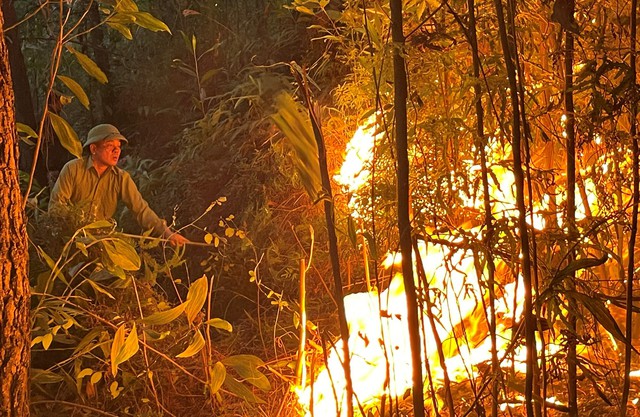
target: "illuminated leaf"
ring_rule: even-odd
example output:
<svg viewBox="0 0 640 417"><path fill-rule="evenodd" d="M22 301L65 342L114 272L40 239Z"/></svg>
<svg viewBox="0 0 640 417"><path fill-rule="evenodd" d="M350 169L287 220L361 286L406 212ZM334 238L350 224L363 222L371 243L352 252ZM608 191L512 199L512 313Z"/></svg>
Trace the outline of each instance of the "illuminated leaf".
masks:
<svg viewBox="0 0 640 417"><path fill-rule="evenodd" d="M206 320L206 324L219 329L225 330L229 332L233 331L232 325L227 321L219 318L214 318L207 321Z"/></svg>
<svg viewBox="0 0 640 417"><path fill-rule="evenodd" d="M83 227L83 229L87 230L91 229L112 228L114 227L113 223L108 220L99 220Z"/></svg>
<svg viewBox="0 0 640 417"><path fill-rule="evenodd" d="M186 304L183 303L173 308L165 311L155 313L141 320L144 323L150 325L158 325L165 324L169 323L179 317L185 309Z"/></svg>
<svg viewBox="0 0 640 417"><path fill-rule="evenodd" d="M150 30L154 32L163 31L171 33L170 29L165 23L146 12L138 12L134 14L135 18L135 23L140 26L146 29Z"/></svg>
<svg viewBox="0 0 640 417"><path fill-rule="evenodd" d="M192 323L197 314L199 313L204 305L206 299L208 288L208 282L207 278L204 274L201 278L192 283L189 289L185 303L185 313L189 324Z"/></svg>
<svg viewBox="0 0 640 417"><path fill-rule="evenodd" d="M107 76L105 74L93 60L86 55L74 49L74 48L67 44L66 47L76 58L82 67L87 73L93 77L102 84L104 84L108 82Z"/></svg>
<svg viewBox="0 0 640 417"><path fill-rule="evenodd" d="M57 78L63 82L72 92L78 99L81 104L86 108L89 109L90 102L88 97L81 85L71 78L62 75L58 75Z"/></svg>
<svg viewBox="0 0 640 417"><path fill-rule="evenodd" d="M134 323L133 327L125 341L125 324L121 325L116 332L112 343L111 352L111 370L114 377L117 373L118 365L124 362L133 356L138 351L139 347L137 333L135 323Z"/></svg>
<svg viewBox="0 0 640 417"><path fill-rule="evenodd" d="M133 0L116 0L114 8L115 13L116 12L136 12L139 10L137 5L136 4Z"/></svg>
<svg viewBox="0 0 640 417"><path fill-rule="evenodd" d="M240 382L227 373L224 381L224 385L228 391L242 399L246 401L251 403L264 404L264 400L261 399L253 394L253 392Z"/></svg>
<svg viewBox="0 0 640 417"><path fill-rule="evenodd" d="M53 340L53 333L48 333L42 337L42 345L45 350L48 350Z"/></svg>
<svg viewBox="0 0 640 417"><path fill-rule="evenodd" d="M89 368L85 368L77 375L76 379L79 380L80 380L86 376L93 374L93 369Z"/></svg>
<svg viewBox="0 0 640 417"><path fill-rule="evenodd" d="M247 382L262 390L267 391L271 389L271 386L266 376L256 368L264 366L264 362L259 358L253 355L235 355L224 359L222 361L224 365L232 367L243 379L243 381Z"/></svg>
<svg viewBox="0 0 640 417"><path fill-rule="evenodd" d="M213 235L211 233L207 233L204 237L205 244L206 243L210 245L213 239Z"/></svg>
<svg viewBox="0 0 640 417"><path fill-rule="evenodd" d="M16 122L16 128L18 132L19 133L23 133L27 135L27 137L32 138L37 138L38 134L29 126L25 124L18 122Z"/></svg>
<svg viewBox="0 0 640 417"><path fill-rule="evenodd" d="M78 158L82 158L82 145L75 131L67 121L55 113L49 112L47 114L53 128L62 146L72 154Z"/></svg>
<svg viewBox="0 0 640 417"><path fill-rule="evenodd" d="M209 368L209 386L210 394L216 394L224 382L226 378L226 368L219 360L216 364Z"/></svg>
<svg viewBox="0 0 640 417"><path fill-rule="evenodd" d="M301 13L314 16L315 14L312 10L304 6L295 6L295 10Z"/></svg>
<svg viewBox="0 0 640 417"><path fill-rule="evenodd" d="M144 332L147 336L147 340L156 341L158 341L163 339L167 337L171 332L167 330L168 331L159 332L149 329L145 329Z"/></svg>
<svg viewBox="0 0 640 417"><path fill-rule="evenodd" d="M294 162L302 183L308 193L314 202L318 200L324 195L321 184L317 145L307 110L296 102L288 93L281 93L276 98L277 112L271 116L275 123L285 136L294 151Z"/></svg>
<svg viewBox="0 0 640 417"><path fill-rule="evenodd" d="M135 271L140 269L141 261L139 256L134 247L123 240L116 239L114 240L106 240L102 241L103 245L110 260L117 266L126 271Z"/></svg>
<svg viewBox="0 0 640 417"><path fill-rule="evenodd" d="M233 228L227 227L225 230L225 236L230 237L234 236L235 232Z"/></svg>
<svg viewBox="0 0 640 417"><path fill-rule="evenodd" d="M90 381L92 384L96 384L101 380L103 372L95 372L91 377Z"/></svg>
<svg viewBox="0 0 640 417"><path fill-rule="evenodd" d="M118 381L114 381L110 384L109 389L109 390L113 399L114 399L119 396L120 392L125 388L123 387L119 387L118 385Z"/></svg>
<svg viewBox="0 0 640 417"><path fill-rule="evenodd" d="M120 33L128 40L132 40L133 36L130 29L126 26L122 24L110 21L107 21L107 25Z"/></svg>
<svg viewBox="0 0 640 417"><path fill-rule="evenodd" d="M110 299L115 300L115 297L99 284L90 279L86 280L94 290L97 293L101 293L109 297Z"/></svg>
<svg viewBox="0 0 640 417"><path fill-rule="evenodd" d="M205 341L202 335L197 329L188 347L182 352L175 357L180 358L185 358L190 357L200 352L205 345Z"/></svg>

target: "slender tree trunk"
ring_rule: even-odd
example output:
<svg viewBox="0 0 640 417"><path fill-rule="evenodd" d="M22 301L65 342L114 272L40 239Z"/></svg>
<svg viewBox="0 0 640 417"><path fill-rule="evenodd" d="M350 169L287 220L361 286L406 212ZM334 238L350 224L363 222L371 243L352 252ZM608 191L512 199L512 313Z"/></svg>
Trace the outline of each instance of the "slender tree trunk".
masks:
<svg viewBox="0 0 640 417"><path fill-rule="evenodd" d="M498 400L501 370L498 358L495 302L496 298L494 287L495 283L495 265L492 251L494 231L491 200L489 188L488 170L486 152L486 139L484 131L484 111L482 103L482 89L480 81L480 69L481 65L478 48L475 11L475 0L467 0L469 15L469 39L472 51L473 65L473 73L476 80L474 87L474 97L476 113L476 136L475 147L480 153L482 172L486 234L483 239L485 260L487 264L489 303L489 329L491 341L491 359L493 380L491 394L492 398L491 405L491 417L498 417Z"/></svg>
<svg viewBox="0 0 640 417"><path fill-rule="evenodd" d="M29 328L29 285L27 272L28 264L27 240L24 213L18 179L18 149L14 110L14 98L10 73L8 52L5 42L2 10L0 13L0 226L0 417L24 417L29 415L29 397L28 376L30 357Z"/></svg>
<svg viewBox="0 0 640 417"><path fill-rule="evenodd" d="M402 261L402 269L407 305L407 316L412 356L413 378L413 395L414 417L424 417L424 402L419 315L415 283L413 274L411 225L410 220L409 193L409 167L407 133L407 77L403 55L404 41L402 7L402 0L390 0L391 18L391 25L393 48L395 131L396 149L398 162L397 175L397 193L398 223ZM456 410L450 410L452 416Z"/></svg>
<svg viewBox="0 0 640 417"><path fill-rule="evenodd" d="M351 373L348 323L346 317L337 239L335 227L335 215L333 197L327 163L326 148L321 128L320 114L316 110L311 98L311 91L308 87L306 73L301 73L299 79L307 106L318 151L319 164L322 187L326 197L324 203L325 218L328 232L329 250L334 281L334 291L338 309L338 316L341 338L343 342L343 367L345 376L347 417L353 417L353 403L354 397Z"/></svg>
<svg viewBox="0 0 640 417"><path fill-rule="evenodd" d="M626 416L630 385L631 357L632 353L633 327L632 317L633 309L633 285L635 265L635 247L638 225L638 210L640 202L640 152L637 134L637 95L636 70L637 0L632 0L631 4L630 55L630 64L631 78L634 91L631 105L630 126L630 135L632 139L633 167L633 200L631 222L631 229L628 247L628 257L626 299L626 335L627 343L625 347L624 380L620 413L621 417Z"/></svg>
<svg viewBox="0 0 640 417"><path fill-rule="evenodd" d="M99 9L99 2L93 1L90 7L86 22L88 28L96 28L91 30L88 35L89 46L92 51L96 63L110 79L111 76L111 69L108 48L105 44L105 25L99 25L101 19ZM93 111L91 113L93 124L101 123L106 120L113 120L115 112L118 110L112 86L108 83L99 85L96 94L93 95L95 105L92 106Z"/></svg>
<svg viewBox="0 0 640 417"><path fill-rule="evenodd" d="M576 259L575 243L577 242L577 231L575 221L575 213L576 209L575 194L576 176L575 121L573 87L573 66L574 38L572 33L565 29L565 89L564 94L566 123L565 130L567 139L566 143L567 155L566 169L567 181L567 202L566 215L568 230L568 244L569 252L566 260L570 263ZM569 301L568 318L569 328L567 348L567 367L568 379L567 383L569 412L571 416L578 416L577 399L577 356L576 349L577 339L576 335L577 317L577 304L571 297ZM567 289L571 291L575 290L575 276L567 278ZM569 8L568 15L573 16L575 7L574 0L567 1Z"/></svg>
<svg viewBox="0 0 640 417"><path fill-rule="evenodd" d="M524 194L524 174L522 164L521 128L517 79L516 78L516 70L512 53L512 48L508 38L503 7L501 0L494 0L505 64L509 81L512 116L512 145L515 183L516 189L516 206L519 212L518 223L522 260L522 273L524 284L524 311L525 333L525 345L527 349L525 389L526 411L528 417L534 417L534 404L533 393L534 371L537 358L535 338L535 320L533 315L531 261L531 257ZM541 404L536 404L537 410Z"/></svg>
<svg viewBox="0 0 640 417"><path fill-rule="evenodd" d="M37 131L38 123L36 117L27 70L21 47L22 43L18 26L12 29L5 33L11 71L12 77L12 83L15 99L15 116L17 121L27 125ZM33 151L25 142L19 142L20 152L19 168L24 171L28 171L33 164ZM5 20L4 27L12 27L18 23L14 4L14 0L4 0L2 3L2 10ZM43 164L39 164L39 169L35 173L37 181L42 185L46 185L46 171Z"/></svg>

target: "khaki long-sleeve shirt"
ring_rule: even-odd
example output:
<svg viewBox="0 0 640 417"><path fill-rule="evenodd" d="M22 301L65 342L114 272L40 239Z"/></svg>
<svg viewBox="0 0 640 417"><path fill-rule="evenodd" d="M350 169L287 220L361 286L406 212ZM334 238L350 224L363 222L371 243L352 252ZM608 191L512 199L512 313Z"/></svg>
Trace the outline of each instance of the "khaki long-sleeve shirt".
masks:
<svg viewBox="0 0 640 417"><path fill-rule="evenodd" d="M109 167L100 177L94 167L91 155L69 162L63 167L50 195L49 211L53 211L67 208L74 206L86 211L85 215L92 221L108 219L112 218L116 210L118 203L121 199L133 213L139 225L146 230L153 229L154 235L161 236L167 229L166 222L158 217L141 195L130 174L118 167Z"/></svg>

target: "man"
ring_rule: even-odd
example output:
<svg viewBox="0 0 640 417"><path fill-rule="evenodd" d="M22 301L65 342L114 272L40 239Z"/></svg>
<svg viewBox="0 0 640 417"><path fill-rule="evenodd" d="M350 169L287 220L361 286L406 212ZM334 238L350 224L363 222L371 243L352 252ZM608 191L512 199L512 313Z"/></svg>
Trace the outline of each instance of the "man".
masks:
<svg viewBox="0 0 640 417"><path fill-rule="evenodd" d="M121 144L129 141L111 124L100 124L90 130L82 148L89 153L85 157L68 162L62 169L51 193L48 211L53 212L68 209L73 206L77 207L89 221L108 219L114 215L119 200L122 200L135 216L139 225L146 230L152 229L154 235L168 239L172 245L182 245L188 242L186 238L170 229L164 220L160 219L143 198L129 174L117 166L121 151Z"/></svg>

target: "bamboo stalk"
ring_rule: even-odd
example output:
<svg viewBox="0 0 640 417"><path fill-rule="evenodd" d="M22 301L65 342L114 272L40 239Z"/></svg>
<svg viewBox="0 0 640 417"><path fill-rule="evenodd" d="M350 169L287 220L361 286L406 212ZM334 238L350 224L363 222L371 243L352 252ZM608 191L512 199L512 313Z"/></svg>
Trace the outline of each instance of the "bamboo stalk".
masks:
<svg viewBox="0 0 640 417"><path fill-rule="evenodd" d="M633 167L633 200L631 222L631 230L628 245L628 255L626 301L626 329L625 336L627 340L625 347L624 380L621 404L620 416L625 417L627 412L627 404L629 396L632 347L633 333L633 322L632 318L633 306L633 285L635 265L635 244L638 228L638 212L640 201L640 152L637 134L637 99L635 93L631 107L630 124L630 135L632 139ZM630 45L631 52L630 57L630 69L633 88L637 91L636 55L637 17L637 0L632 0L631 4Z"/></svg>
<svg viewBox="0 0 640 417"><path fill-rule="evenodd" d="M516 205L519 212L518 221L519 237L522 259L522 272L525 292L524 301L525 343L527 350L525 388L526 416L532 417L541 413L534 413L534 400L533 395L534 373L537 357L535 335L535 318L533 314L533 306L531 264L531 259L528 226L526 220L526 208L524 196L524 174L522 166L522 155L520 109L515 65L512 57L515 39L509 40L506 27L502 0L494 0L499 29L500 38L510 89L511 108L513 113L512 118L512 143L513 167L516 190ZM540 404L535 403L536 410L540 409Z"/></svg>
<svg viewBox="0 0 640 417"><path fill-rule="evenodd" d="M306 379L306 365L305 367L306 359L306 324L307 320L306 307L306 264L305 259L300 259L300 281L299 285L300 291L300 337L296 375L296 382L297 386L301 391L305 389Z"/></svg>
<svg viewBox="0 0 640 417"><path fill-rule="evenodd" d="M412 232L410 216L410 199L408 146L407 105L408 92L407 81L408 77L405 65L404 52L405 38L403 30L403 7L402 0L390 0L391 22L391 29L393 45L393 63L395 130L395 145L397 161L397 191L398 227L400 250L402 257L402 269L407 307L407 321L411 351L411 360L413 371L412 379L413 385L412 389L414 417L425 417L424 403L421 344L420 337L420 323L416 290L414 278L412 256ZM454 415L456 411L452 408L450 412Z"/></svg>

